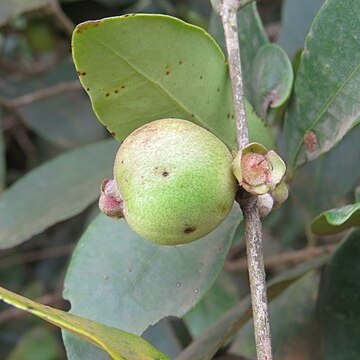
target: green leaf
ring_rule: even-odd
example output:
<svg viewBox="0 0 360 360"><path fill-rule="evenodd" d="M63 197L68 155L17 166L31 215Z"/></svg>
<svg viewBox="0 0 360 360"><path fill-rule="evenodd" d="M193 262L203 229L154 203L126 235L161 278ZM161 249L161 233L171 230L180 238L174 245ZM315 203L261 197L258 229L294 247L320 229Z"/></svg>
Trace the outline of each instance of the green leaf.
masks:
<svg viewBox="0 0 360 360"><path fill-rule="evenodd" d="M192 336L197 337L213 324L223 313L235 306L239 299L237 288L232 278L227 273L222 272L215 283L196 306L185 315L184 320Z"/></svg>
<svg viewBox="0 0 360 360"><path fill-rule="evenodd" d="M295 196L297 203L305 209L309 217L306 221L310 221L317 215L327 209L342 206L346 200L346 196L350 195L360 180L360 168L358 165L358 159L360 155L360 144L359 140L360 134L360 126L357 126L348 133L339 144L323 156L300 169L296 173L292 181L291 194ZM349 154L355 154L350 157Z"/></svg>
<svg viewBox="0 0 360 360"><path fill-rule="evenodd" d="M3 134L1 128L0 129L0 195L5 188L5 180L6 172L5 153L5 146ZM0 117L1 115L1 109L0 111Z"/></svg>
<svg viewBox="0 0 360 360"><path fill-rule="evenodd" d="M0 199L0 249L10 248L19 244L57 222L64 220L81 212L99 196L99 185L102 179L111 176L112 172L113 161L118 145L114 140L106 140L101 142L67 152L31 171L3 193Z"/></svg>
<svg viewBox="0 0 360 360"><path fill-rule="evenodd" d="M182 348L175 334L173 329L170 325L168 319L163 319L154 326L148 328L142 336L160 351L172 359L180 352ZM68 332L63 331L63 339L66 346L67 358L69 360L109 360L108 354L104 351L84 340Z"/></svg>
<svg viewBox="0 0 360 360"><path fill-rule="evenodd" d="M258 50L261 46L269 42L265 31L256 7L256 3L252 2L240 10L238 14L238 25L239 41L241 48L241 61L245 94L247 99L251 99L252 88L251 83L251 76L255 57ZM213 11L209 25L209 32L221 47L226 54L226 51L224 35L220 17Z"/></svg>
<svg viewBox="0 0 360 360"><path fill-rule="evenodd" d="M252 102L257 112L262 118L266 118L267 112L269 108L277 108L283 105L290 96L294 77L293 74L292 65L288 57L281 47L274 44L264 44L258 51L255 57L252 69L252 79L251 83L252 87Z"/></svg>
<svg viewBox="0 0 360 360"><path fill-rule="evenodd" d="M244 325L251 317L251 303L249 296L226 313L208 330L200 336L179 355L175 360L211 360L220 347ZM287 272L280 275L269 282L268 289L268 298L269 302L278 296L295 281L308 272L323 265L327 261L327 257L321 257L297 267Z"/></svg>
<svg viewBox="0 0 360 360"><path fill-rule="evenodd" d="M314 21L306 41L295 83L294 99L287 113L285 123L286 151L290 168L294 168L316 158L329 150L353 127L360 122L360 104L358 100L360 96L360 89L358 85L360 77L360 61L358 55L360 51L360 29L359 25L360 17L360 2L356 0L348 0L345 7L342 0L329 0L324 3Z"/></svg>
<svg viewBox="0 0 360 360"><path fill-rule="evenodd" d="M23 13L40 9L44 7L49 4L49 0L1 0L0 5L0 26L5 25L7 21L11 20Z"/></svg>
<svg viewBox="0 0 360 360"><path fill-rule="evenodd" d="M348 229L355 226L360 226L360 202L354 204L328 210L321 214L312 222L311 229L315 234L320 235L329 235L338 233Z"/></svg>
<svg viewBox="0 0 360 360"><path fill-rule="evenodd" d="M99 347L105 350L113 359L126 360L154 360L169 359L162 354L146 341L140 337L124 331L106 326L102 324L77 316L62 311L33 301L0 287L0 299L11 305L28 312L53 324L61 328L71 332Z"/></svg>
<svg viewBox="0 0 360 360"><path fill-rule="evenodd" d="M269 311L273 352L273 356L277 359L291 359L295 358L308 359L307 355L312 354L312 342L315 335L315 321L316 302L319 279L314 272L310 272L299 279L292 284L280 295L269 304ZM244 356L256 358L256 351L254 339L253 321L248 321L240 331L228 352Z"/></svg>
<svg viewBox="0 0 360 360"><path fill-rule="evenodd" d="M176 357L181 351L183 347L172 324L169 318L163 319L155 325L150 327L143 333L142 337L144 338L156 347L160 351L172 359Z"/></svg>
<svg viewBox="0 0 360 360"><path fill-rule="evenodd" d="M65 280L64 297L71 302L71 312L111 326L120 328L139 335L148 327L166 316L182 316L187 312L200 300L216 279L232 241L233 236L241 218L239 207L235 205L233 210L225 221L214 231L202 239L190 244L175 246L160 246L144 240L131 230L124 220L115 221L101 214L86 230L73 254ZM90 354L77 351L77 357L84 359L90 359ZM65 342L68 352L78 345Z"/></svg>
<svg viewBox="0 0 360 360"><path fill-rule="evenodd" d="M356 229L346 238L331 258L322 279L322 284L320 291L318 306L320 313L320 332L323 355L322 359L331 360L355 360L360 358L360 344L359 340L360 334L360 281L359 283L360 271L359 261L360 255L360 229Z"/></svg>
<svg viewBox="0 0 360 360"><path fill-rule="evenodd" d="M189 120L211 131L221 139L231 148L236 149L235 127L233 117L230 84L228 71L224 56L214 40L202 29L172 17L161 15L134 14L88 22L78 25L73 35L73 56L82 84L89 94L95 111L99 119L117 139L122 140L134 130L147 122L162 118L179 118ZM256 126L261 127L260 131L268 131L260 121Z"/></svg>
<svg viewBox="0 0 360 360"><path fill-rule="evenodd" d="M13 77L2 74L3 81L0 85L0 96L9 101L16 101L16 99L24 99L23 96L34 96L33 94L39 91L45 95L49 88L61 85L70 86L70 88L56 95L44 98L16 107L16 111L27 126L40 136L46 140L64 148L70 148L100 140L104 138L105 132L103 128L98 122L88 101L86 96L81 89L76 88L77 77L73 63L70 58L67 58L50 71L38 76L26 79Z"/></svg>
<svg viewBox="0 0 360 360"><path fill-rule="evenodd" d="M296 51L303 48L305 39L309 31L312 22L316 14L320 8L324 0L304 0L300 1L296 0L284 0L282 8L282 23L281 30L278 42L287 52L290 56L294 55Z"/></svg>
<svg viewBox="0 0 360 360"><path fill-rule="evenodd" d="M41 360L58 359L62 356L60 344L58 342L57 338L49 329L42 327L35 327L29 331L23 336L20 338L18 343L14 349L9 355L6 360Z"/></svg>
<svg viewBox="0 0 360 360"><path fill-rule="evenodd" d="M160 351L166 355L171 359L175 358L181 351L182 347L168 319L167 318L162 320L154 326L148 328L142 336ZM107 353L88 342L68 332L63 332L63 338L66 345L67 355L67 360L109 360L109 357Z"/></svg>

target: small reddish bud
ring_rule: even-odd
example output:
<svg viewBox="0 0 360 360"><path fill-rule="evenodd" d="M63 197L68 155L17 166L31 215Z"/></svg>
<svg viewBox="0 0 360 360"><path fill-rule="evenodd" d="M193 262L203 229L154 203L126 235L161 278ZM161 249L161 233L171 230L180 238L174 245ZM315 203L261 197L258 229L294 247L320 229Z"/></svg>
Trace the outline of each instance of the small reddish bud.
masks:
<svg viewBox="0 0 360 360"><path fill-rule="evenodd" d="M105 179L102 183L100 189L99 207L101 211L111 218L118 219L123 217L123 201L121 197L117 186L114 180Z"/></svg>

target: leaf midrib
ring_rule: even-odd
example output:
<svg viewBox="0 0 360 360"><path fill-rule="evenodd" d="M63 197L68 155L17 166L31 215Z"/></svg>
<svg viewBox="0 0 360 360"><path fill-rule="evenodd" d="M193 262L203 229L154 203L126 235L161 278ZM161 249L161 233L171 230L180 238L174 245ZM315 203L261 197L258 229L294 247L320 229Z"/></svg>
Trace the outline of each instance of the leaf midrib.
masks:
<svg viewBox="0 0 360 360"><path fill-rule="evenodd" d="M156 81L143 72L129 61L122 55L117 52L110 46L103 42L99 41L93 39L92 42L98 44L102 46L111 52L123 62L136 72L137 74L141 76L148 82L153 86L159 90L164 94L182 111L188 114L189 118L191 117L192 121L197 120L198 124L205 128L209 130L214 134L218 133L210 127L208 123L203 122L199 116L194 112L190 111L184 104L174 97L172 93L162 84Z"/></svg>

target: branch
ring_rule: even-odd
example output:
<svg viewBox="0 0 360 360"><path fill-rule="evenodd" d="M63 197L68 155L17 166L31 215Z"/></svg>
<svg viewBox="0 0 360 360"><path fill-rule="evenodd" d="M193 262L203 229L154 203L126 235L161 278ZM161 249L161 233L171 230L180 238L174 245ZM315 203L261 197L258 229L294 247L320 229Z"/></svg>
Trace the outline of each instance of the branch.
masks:
<svg viewBox="0 0 360 360"><path fill-rule="evenodd" d="M53 14L54 14L58 21L66 32L71 36L75 27L74 23L70 20L68 16L64 13L58 1L59 0L51 0L50 5L51 10Z"/></svg>
<svg viewBox="0 0 360 360"><path fill-rule="evenodd" d="M316 257L330 253L334 251L338 244L328 244L323 246L313 247L307 247L303 249L291 251L274 255L268 258L264 261L265 268L269 269L277 268L283 266L295 264ZM248 265L246 259L242 258L241 259L230 261L225 262L225 270L232 272L246 272L248 269Z"/></svg>
<svg viewBox="0 0 360 360"><path fill-rule="evenodd" d="M55 247L39 250L31 251L21 254L18 256L0 257L0 270L5 269L20 264L28 263L46 259L58 257L65 256L71 253L74 248L74 244L67 244L61 245Z"/></svg>
<svg viewBox="0 0 360 360"><path fill-rule="evenodd" d="M5 98L0 98L0 105L1 105L10 110L18 107L30 104L34 102L58 95L62 93L75 90L79 90L82 88L80 82L77 80L72 81L56 84L56 85L41 89L19 97L11 100L3 99Z"/></svg>
<svg viewBox="0 0 360 360"><path fill-rule="evenodd" d="M252 307L254 323L255 340L258 360L272 360L271 339L267 300L265 271L263 262L262 243L262 228L259 214L257 206L257 197L251 196L244 192L239 194L238 200L242 210L244 219L250 284ZM245 107L239 44L237 21L237 12L244 1L238 0L212 0L213 7L220 15L224 31L226 46L228 54L229 73L231 82L238 148L240 149L247 145L249 141Z"/></svg>
<svg viewBox="0 0 360 360"><path fill-rule="evenodd" d="M238 148L241 149L249 143L248 131L246 117L243 86L239 43L237 23L237 12L240 5L240 2L236 0L223 0L220 6L220 15L224 30L225 39L228 55L229 71L231 82L232 93L233 97L234 115L237 137Z"/></svg>

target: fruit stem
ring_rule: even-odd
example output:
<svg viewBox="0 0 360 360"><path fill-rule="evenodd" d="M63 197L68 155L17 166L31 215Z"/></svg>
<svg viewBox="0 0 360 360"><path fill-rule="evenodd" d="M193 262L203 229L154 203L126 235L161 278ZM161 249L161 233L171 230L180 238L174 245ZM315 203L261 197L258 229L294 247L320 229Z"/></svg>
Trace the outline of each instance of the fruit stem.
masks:
<svg viewBox="0 0 360 360"><path fill-rule="evenodd" d="M257 197L241 192L237 198L243 212L247 250L247 256L254 325L255 339L257 355L257 360L272 360L271 340L266 288L266 278L264 266L262 247L262 227L259 213L257 205ZM214 9L219 13L223 25L226 45L228 56L228 61L232 92L238 148L241 149L249 143L248 131L246 117L243 86L240 55L240 48L238 35L237 18L237 13L243 3L241 0L211 0Z"/></svg>

